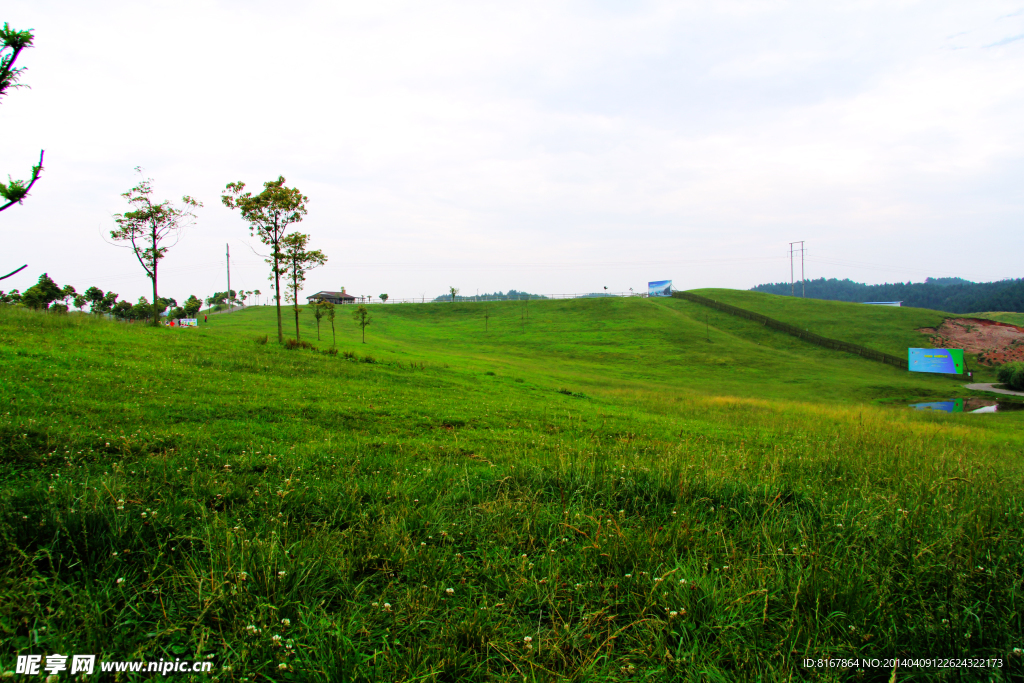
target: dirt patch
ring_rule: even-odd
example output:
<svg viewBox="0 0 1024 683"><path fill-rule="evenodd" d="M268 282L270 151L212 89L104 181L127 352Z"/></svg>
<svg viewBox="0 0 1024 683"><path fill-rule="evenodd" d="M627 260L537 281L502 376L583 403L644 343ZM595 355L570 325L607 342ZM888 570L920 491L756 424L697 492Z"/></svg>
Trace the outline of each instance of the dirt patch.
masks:
<svg viewBox="0 0 1024 683"><path fill-rule="evenodd" d="M917 331L928 335L934 348L960 348L969 353L977 355L979 363L986 365L1000 365L1013 361L1024 361L1024 328L1001 322L972 318L946 319L939 328L922 328Z"/></svg>

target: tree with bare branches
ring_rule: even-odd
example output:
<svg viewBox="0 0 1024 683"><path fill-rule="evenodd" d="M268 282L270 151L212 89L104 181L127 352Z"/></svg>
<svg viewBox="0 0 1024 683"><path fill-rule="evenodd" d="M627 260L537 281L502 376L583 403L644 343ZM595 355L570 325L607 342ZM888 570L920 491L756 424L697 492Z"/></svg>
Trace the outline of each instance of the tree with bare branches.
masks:
<svg viewBox="0 0 1024 683"><path fill-rule="evenodd" d="M0 99L10 91L27 86L17 83L25 67L16 67L15 63L22 51L31 47L34 37L31 30L21 31L12 30L6 22L0 32ZM0 182L0 198L7 201L0 206L0 211L6 210L15 204L20 204L34 185L43 169L44 150L40 152L39 164L32 167L31 175L28 181L9 179L7 183Z"/></svg>
<svg viewBox="0 0 1024 683"><path fill-rule="evenodd" d="M130 248L152 282L153 294L152 312L154 325L159 325L160 307L158 292L158 263L166 256L166 252L178 242L184 230L195 223L194 209L203 207L201 203L189 196L183 196L181 208L166 200L156 204L152 199L152 178L143 178L138 184L122 195L134 209L121 214L115 214L114 219L118 227L110 233L114 242L122 242L126 248ZM140 166L134 170L141 176L143 172Z"/></svg>

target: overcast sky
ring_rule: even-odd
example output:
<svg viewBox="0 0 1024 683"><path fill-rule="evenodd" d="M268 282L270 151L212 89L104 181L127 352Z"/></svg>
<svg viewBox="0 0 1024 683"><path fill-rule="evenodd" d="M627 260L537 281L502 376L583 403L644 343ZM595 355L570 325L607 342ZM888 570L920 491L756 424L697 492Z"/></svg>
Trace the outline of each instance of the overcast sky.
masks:
<svg viewBox="0 0 1024 683"><path fill-rule="evenodd" d="M148 281L130 253L104 242L141 165L160 199L193 195L205 204L196 223L162 262L161 295L183 298L225 289L224 244L231 244L233 288L270 290L258 242L219 198L227 182L241 180L254 190L280 174L309 197L309 214L299 226L330 259L310 275L306 293L345 286L351 294L433 297L456 285L465 294L513 288L542 293L642 290L649 280L671 279L680 290L707 286L740 288L789 279L788 242L806 240L806 277L846 277L871 283L957 275L981 281L1024 276L1024 1L1008 2L615 2L287 2L5 0L1 20L35 33L35 46L20 57L25 87L0 101L0 173L22 179L45 148L45 172L26 202L0 214L0 275L26 264L30 266L0 287L26 289L45 271L60 284L111 289L131 300L150 293Z"/></svg>

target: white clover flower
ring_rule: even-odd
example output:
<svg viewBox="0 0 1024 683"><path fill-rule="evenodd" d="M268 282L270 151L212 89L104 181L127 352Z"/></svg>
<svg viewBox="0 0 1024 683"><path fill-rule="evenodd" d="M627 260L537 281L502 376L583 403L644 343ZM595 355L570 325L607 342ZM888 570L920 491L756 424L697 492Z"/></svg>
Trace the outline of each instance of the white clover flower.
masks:
<svg viewBox="0 0 1024 683"><path fill-rule="evenodd" d="M674 618L678 616L678 612L676 611L670 611L669 616L671 617L669 618Z"/></svg>
<svg viewBox="0 0 1024 683"><path fill-rule="evenodd" d="M529 636L525 636L523 639L524 643L528 643L527 644L531 643L533 639Z"/></svg>
<svg viewBox="0 0 1024 683"><path fill-rule="evenodd" d="M449 587L445 589L445 593L450 596L454 594L454 589Z"/></svg>
<svg viewBox="0 0 1024 683"><path fill-rule="evenodd" d="M281 670L287 670L288 668L288 664L284 662L281 662L277 667Z"/></svg>
<svg viewBox="0 0 1024 683"><path fill-rule="evenodd" d="M280 643L281 639L281 636L277 634L274 634L271 639L275 644Z"/></svg>
<svg viewBox="0 0 1024 683"><path fill-rule="evenodd" d="M116 584L118 585L122 584L125 580L123 577L117 579Z"/></svg>
<svg viewBox="0 0 1024 683"><path fill-rule="evenodd" d="M281 618L281 622L285 627L289 627L291 622L289 618L283 618L282 620Z"/></svg>
<svg viewBox="0 0 1024 683"><path fill-rule="evenodd" d="M392 609L392 605L389 603L385 602L383 606L383 610L390 612Z"/></svg>
<svg viewBox="0 0 1024 683"><path fill-rule="evenodd" d="M626 575L625 573L625 578L632 578L632 574L631 573L627 573Z"/></svg>
<svg viewBox="0 0 1024 683"><path fill-rule="evenodd" d="M279 578L283 578L286 574L286 570L282 570L278 572L278 576Z"/></svg>

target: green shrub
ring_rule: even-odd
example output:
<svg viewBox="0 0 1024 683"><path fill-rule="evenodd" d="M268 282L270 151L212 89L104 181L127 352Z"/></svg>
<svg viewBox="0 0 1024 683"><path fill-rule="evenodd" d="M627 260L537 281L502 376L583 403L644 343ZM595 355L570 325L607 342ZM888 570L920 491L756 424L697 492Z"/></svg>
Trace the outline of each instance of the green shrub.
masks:
<svg viewBox="0 0 1024 683"><path fill-rule="evenodd" d="M1013 362L1005 365L1000 368L998 374L998 381L1013 390L1024 391L1024 362Z"/></svg>
<svg viewBox="0 0 1024 683"><path fill-rule="evenodd" d="M315 346L310 343L303 340L287 339L285 342L285 348L289 350L302 349L311 349L315 350Z"/></svg>

